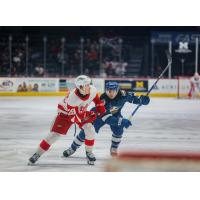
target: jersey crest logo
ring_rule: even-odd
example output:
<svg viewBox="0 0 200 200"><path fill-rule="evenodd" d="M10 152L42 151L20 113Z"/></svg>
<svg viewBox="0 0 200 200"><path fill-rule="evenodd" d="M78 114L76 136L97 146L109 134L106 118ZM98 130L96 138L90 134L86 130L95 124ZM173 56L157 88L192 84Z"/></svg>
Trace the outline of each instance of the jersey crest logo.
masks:
<svg viewBox="0 0 200 200"><path fill-rule="evenodd" d="M81 113L83 113L87 111L88 105L89 104L84 105L86 104L80 104L78 107L78 111Z"/></svg>
<svg viewBox="0 0 200 200"><path fill-rule="evenodd" d="M71 108L73 109L68 109L67 111L68 113L66 114L71 115L75 115L76 113L75 108Z"/></svg>

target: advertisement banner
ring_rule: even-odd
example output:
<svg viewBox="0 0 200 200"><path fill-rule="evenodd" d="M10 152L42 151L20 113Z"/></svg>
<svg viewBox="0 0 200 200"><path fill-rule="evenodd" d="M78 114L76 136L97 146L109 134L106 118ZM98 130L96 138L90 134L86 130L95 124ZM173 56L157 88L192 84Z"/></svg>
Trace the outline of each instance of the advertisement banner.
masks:
<svg viewBox="0 0 200 200"><path fill-rule="evenodd" d="M59 91L67 91L75 88L74 80L76 80L71 78L69 79L60 79L59 82ZM102 79L94 78L93 80L92 78L92 83L96 88L99 93L103 93L104 91L104 79Z"/></svg>
<svg viewBox="0 0 200 200"><path fill-rule="evenodd" d="M94 79L96 78L92 79L92 83L95 87L99 93L103 93L104 91L104 89L105 85L104 87L105 82L104 79L96 79L98 78Z"/></svg>
<svg viewBox="0 0 200 200"><path fill-rule="evenodd" d="M158 94L158 93L165 94L177 94L177 91L178 83L177 79L160 79L157 84L154 88L151 93ZM154 83L155 83L156 79L149 79L149 90Z"/></svg>
<svg viewBox="0 0 200 200"><path fill-rule="evenodd" d="M58 79L54 78L22 78L24 79L19 78L21 79L16 79L16 86L15 90L18 92L57 92L58 90Z"/></svg>
<svg viewBox="0 0 200 200"><path fill-rule="evenodd" d="M105 80L105 84L110 81L113 81L118 82L118 83L120 87L120 89L130 92L147 92L148 88L148 81L146 80Z"/></svg>
<svg viewBox="0 0 200 200"><path fill-rule="evenodd" d="M68 91L75 88L74 79L60 79L59 82L59 91L63 92Z"/></svg>
<svg viewBox="0 0 200 200"><path fill-rule="evenodd" d="M196 32L151 32L151 41L152 41L156 43L169 43L167 42L172 41L173 44L179 44L177 43L181 42L195 43L195 40L197 37L200 38L200 34Z"/></svg>
<svg viewBox="0 0 200 200"><path fill-rule="evenodd" d="M0 92L15 92L15 81L17 81L13 78L0 78Z"/></svg>
<svg viewBox="0 0 200 200"><path fill-rule="evenodd" d="M179 82L179 93L183 95L188 95L189 91L190 91L191 87L190 79L188 78L189 79L185 78L187 79L180 79Z"/></svg>
<svg viewBox="0 0 200 200"><path fill-rule="evenodd" d="M67 90L67 82L66 84L67 80L65 79L59 79L59 91L62 92Z"/></svg>
<svg viewBox="0 0 200 200"><path fill-rule="evenodd" d="M132 83L132 88L134 92L147 92L148 90L148 80L133 80Z"/></svg>

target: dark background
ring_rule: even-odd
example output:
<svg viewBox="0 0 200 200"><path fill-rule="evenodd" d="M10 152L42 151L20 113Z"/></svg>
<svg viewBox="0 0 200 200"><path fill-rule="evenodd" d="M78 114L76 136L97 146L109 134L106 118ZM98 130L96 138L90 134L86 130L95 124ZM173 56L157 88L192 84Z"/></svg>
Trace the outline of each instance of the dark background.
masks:
<svg viewBox="0 0 200 200"><path fill-rule="evenodd" d="M159 75L166 63L165 51L168 47L167 44L161 43L155 45L152 53L151 36L151 32L177 32L184 33L189 32L200 33L200 27L188 26L190 27L157 27L153 26L149 27L90 27L50 27L0 27L0 76L7 76L16 77L27 76L31 77L36 76L48 77L63 76L75 76L81 73L87 74L94 77L155 77ZM184 55L184 67L181 62L182 56L174 53L173 57L172 72L172 77L180 76L190 76L194 74L195 56L195 48L194 44L189 44L192 50L192 54ZM100 46L100 38L104 38L104 45ZM172 45L174 49L178 47L177 43ZM125 71L120 70L124 63ZM46 37L46 42L44 47L44 37ZM9 42L9 37L12 37L12 41ZM81 47L81 38L84 40ZM122 40L121 47L118 43Z"/></svg>

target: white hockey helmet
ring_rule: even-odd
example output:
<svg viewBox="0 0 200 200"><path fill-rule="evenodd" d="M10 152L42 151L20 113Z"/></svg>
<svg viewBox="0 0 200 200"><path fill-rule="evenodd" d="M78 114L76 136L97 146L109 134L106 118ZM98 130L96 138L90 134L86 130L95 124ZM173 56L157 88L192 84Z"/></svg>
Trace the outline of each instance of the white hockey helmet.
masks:
<svg viewBox="0 0 200 200"><path fill-rule="evenodd" d="M195 81L199 81L200 80L200 76L199 76L198 72L195 72L194 77L193 77Z"/></svg>
<svg viewBox="0 0 200 200"><path fill-rule="evenodd" d="M75 84L76 88L81 89L80 86L84 86L83 87L89 84L91 84L91 80L88 76L84 75L82 75L78 76L75 80Z"/></svg>
<svg viewBox="0 0 200 200"><path fill-rule="evenodd" d="M194 76L196 77L200 77L199 76L198 72L195 72Z"/></svg>

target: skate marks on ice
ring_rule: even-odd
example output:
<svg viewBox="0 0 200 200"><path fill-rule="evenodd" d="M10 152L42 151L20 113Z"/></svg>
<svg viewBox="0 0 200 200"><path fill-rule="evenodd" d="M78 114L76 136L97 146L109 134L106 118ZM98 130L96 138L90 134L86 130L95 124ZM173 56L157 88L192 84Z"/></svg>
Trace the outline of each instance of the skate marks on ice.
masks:
<svg viewBox="0 0 200 200"><path fill-rule="evenodd" d="M97 149L96 154L97 160L94 166L89 166L87 163L84 148L82 147L78 150L77 150L76 154L70 157L66 158L61 155L64 150L66 145L68 147L73 138L67 139L62 138L65 139L60 141L56 144L45 154L40 158L36 164L29 166L28 164L28 160L35 150L38 144L39 140L34 139L29 141L28 139L22 141L20 139L6 140L0 140L1 145L0 146L0 171L4 171L29 172L33 171L44 172L48 172L46 171L53 172L78 171L82 172L93 171L103 171L104 163L106 159L104 151L101 149Z"/></svg>
<svg viewBox="0 0 200 200"><path fill-rule="evenodd" d="M88 172L103 171L104 169L104 165L105 161L108 161L108 159L98 158L97 159L94 166L88 165L85 157L72 157L74 156L67 158L63 158L59 159L59 162L54 160L41 161L41 162L36 163L35 166L31 166L34 167L38 167L43 171L63 171L82 172Z"/></svg>
<svg viewBox="0 0 200 200"><path fill-rule="evenodd" d="M84 147L81 147L72 157L66 158L62 158L62 152L69 147L73 139L73 135L74 131L73 126L68 135L62 137L45 155L44 154L34 166L27 166L28 158L33 154L39 143L47 134L52 121L56 113L56 108L57 104L63 97L0 97L0 171L57 171L104 171L104 164L110 157L109 153L111 134L109 127L105 126L96 137L95 148L94 152L97 160L94 166L88 166L85 156ZM200 125L199 121L200 117L200 101L196 101L169 99L156 99L151 99L149 106L142 106L138 111L133 119L133 126L126 130L120 147L120 151L129 150L156 150L160 151L165 150L175 151L184 150L194 152L200 152ZM133 105L127 104L123 111L128 116L134 107Z"/></svg>
<svg viewBox="0 0 200 200"><path fill-rule="evenodd" d="M78 171L82 172L93 171L102 171L104 166L104 162L108 159L102 158L97 156L97 160L95 164L95 166L89 166L87 163L86 158L83 154L83 156L73 156L68 158L64 158L57 153L53 153L52 155L44 155L36 164L32 165L28 165L28 159L30 156L32 152L23 152L19 150L15 149L16 150L7 150L7 152L3 154L1 150L0 153L1 153L0 160L0 171L5 171L10 172L8 171L24 172L39 171L48 172L46 171L53 172ZM48 152L51 154L53 152Z"/></svg>

